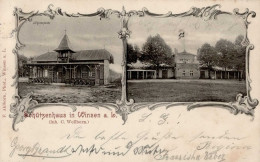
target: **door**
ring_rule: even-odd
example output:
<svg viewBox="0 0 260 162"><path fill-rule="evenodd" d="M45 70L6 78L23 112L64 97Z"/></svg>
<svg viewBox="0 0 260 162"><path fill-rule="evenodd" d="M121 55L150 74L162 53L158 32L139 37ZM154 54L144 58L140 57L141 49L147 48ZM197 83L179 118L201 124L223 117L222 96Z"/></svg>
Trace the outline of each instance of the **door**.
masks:
<svg viewBox="0 0 260 162"><path fill-rule="evenodd" d="M62 72L57 72L57 83L61 83L62 81L63 75L62 77Z"/></svg>
<svg viewBox="0 0 260 162"><path fill-rule="evenodd" d="M163 79L167 79L168 77L168 71L166 70L162 70L162 77Z"/></svg>
<svg viewBox="0 0 260 162"><path fill-rule="evenodd" d="M98 66L96 66L95 71L95 85L99 85L100 83L100 67Z"/></svg>
<svg viewBox="0 0 260 162"><path fill-rule="evenodd" d="M200 71L200 79L205 79L205 71Z"/></svg>

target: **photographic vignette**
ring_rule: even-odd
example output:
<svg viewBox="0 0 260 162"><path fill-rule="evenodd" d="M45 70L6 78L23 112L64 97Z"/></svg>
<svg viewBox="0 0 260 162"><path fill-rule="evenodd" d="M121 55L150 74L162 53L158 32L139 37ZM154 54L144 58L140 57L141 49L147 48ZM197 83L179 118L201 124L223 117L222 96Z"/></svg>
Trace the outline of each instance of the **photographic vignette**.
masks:
<svg viewBox="0 0 260 162"><path fill-rule="evenodd" d="M129 114L144 108L148 108L148 110L153 110L160 107L164 107L167 109L172 107L181 105L186 106L188 111L197 108L206 107L210 106L211 107L223 108L235 115L239 114L239 113L248 115L254 118L254 109L258 104L258 100L252 98L250 94L251 89L250 82L251 84L249 69L249 65L250 51L254 49L254 45L249 42L247 33L249 28L249 24L248 17L253 18L257 15L254 11L250 11L246 7L245 11L240 12L237 8L230 12L220 11L221 6L218 4L211 6L201 8L193 7L188 11L181 13L174 14L170 11L164 14L151 13L146 7L141 10L132 10L127 12L123 7L121 11L110 9L99 8L97 12L88 14L74 13L70 14L60 8L55 8L51 3L46 10L42 12L38 11L25 12L20 8L14 8L14 15L16 18L16 26L11 35L15 34L16 42L15 48L13 49L13 53L15 56L15 73L12 78L13 82L12 86L15 87L15 94L13 97L15 102L10 105L10 118L13 118L13 130L17 131L15 125L25 120L24 114L26 113L30 114L36 109L48 106L57 106L68 107L75 111L77 105L94 107L95 108L105 108L110 110L114 109L122 118L124 125L127 120ZM142 17L147 16L159 18L178 17L186 17L193 16L198 18L202 18L207 20L211 19L213 20L217 19L218 15L235 15L243 20L246 31L245 36L241 44L246 48L246 63L245 67L246 93L248 95L237 94L235 102L145 102L135 103L133 99L128 99L127 94L127 43L127 39L131 36L131 32L128 28L128 22L130 18L134 18L134 16ZM18 95L18 81L19 77L18 70L18 58L19 50L25 46L19 39L19 33L22 26L27 22L32 21L33 16L48 16L52 21L56 15L74 18L81 17L90 17L97 16L101 19L107 19L112 15L116 15L120 20L120 30L118 33L118 38L122 40L123 46L123 53L122 51L123 58L121 66L122 66L121 88L121 99L116 101L115 103L39 103L32 99L32 93L28 93L26 96L22 97Z"/></svg>

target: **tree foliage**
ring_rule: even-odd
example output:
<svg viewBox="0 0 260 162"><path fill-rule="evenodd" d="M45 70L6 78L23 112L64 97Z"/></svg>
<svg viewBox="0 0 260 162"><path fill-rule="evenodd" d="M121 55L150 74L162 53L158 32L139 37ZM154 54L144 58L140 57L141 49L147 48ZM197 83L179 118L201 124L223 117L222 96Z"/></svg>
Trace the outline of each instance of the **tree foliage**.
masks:
<svg viewBox="0 0 260 162"><path fill-rule="evenodd" d="M140 51L139 47L137 45L127 44L127 62L128 64L135 63L136 63L141 54Z"/></svg>
<svg viewBox="0 0 260 162"><path fill-rule="evenodd" d="M218 62L218 56L216 51L215 48L210 45L211 44L206 43L202 45L198 54L198 59L200 62L201 63L206 66L211 68L213 66L217 64Z"/></svg>
<svg viewBox="0 0 260 162"><path fill-rule="evenodd" d="M236 55L232 56L234 57L233 65L235 69L244 71L245 69L245 59L246 51L246 47L241 44L242 40L243 42L244 36L240 35L236 38L234 45L235 45L235 47Z"/></svg>
<svg viewBox="0 0 260 162"><path fill-rule="evenodd" d="M234 44L232 42L225 39L221 39L216 43L215 48L218 54L220 54L219 63L217 64L221 67L226 68L224 69L231 68L233 67L232 63L233 65L233 59L232 55L233 56L235 52Z"/></svg>
<svg viewBox="0 0 260 162"><path fill-rule="evenodd" d="M242 40L243 42L244 36L240 35L235 39L234 43L228 40L224 39L220 39L215 45L215 47L212 47L211 45L207 43L203 44L198 55L198 59L202 65L203 65L208 68L209 71L215 66L221 67L225 69L226 72L228 70L226 69L233 69L241 71L245 71L245 61L246 47L245 47L241 44ZM227 73L225 73L224 79L225 78L227 78ZM209 72L209 76L210 78L210 74Z"/></svg>
<svg viewBox="0 0 260 162"><path fill-rule="evenodd" d="M161 64L165 64L170 65L172 60L171 59L172 54L172 50L161 37L158 33L156 36L149 36L146 41L142 47L142 54L140 58L140 61L144 62L149 63L158 68L160 65Z"/></svg>
<svg viewBox="0 0 260 162"><path fill-rule="evenodd" d="M211 78L210 73L211 69L212 71L213 66L217 65L218 63L219 58L217 54L217 52L214 47L213 48L210 44L206 43L204 44L203 44L199 52L197 58L198 56L198 60L199 60L201 65L203 65L203 66L208 68L209 76L208 74L209 78Z"/></svg>
<svg viewBox="0 0 260 162"><path fill-rule="evenodd" d="M26 65L27 61L29 60L26 56L18 54L18 72L20 77L24 77L24 76L28 75L29 70L27 66Z"/></svg>

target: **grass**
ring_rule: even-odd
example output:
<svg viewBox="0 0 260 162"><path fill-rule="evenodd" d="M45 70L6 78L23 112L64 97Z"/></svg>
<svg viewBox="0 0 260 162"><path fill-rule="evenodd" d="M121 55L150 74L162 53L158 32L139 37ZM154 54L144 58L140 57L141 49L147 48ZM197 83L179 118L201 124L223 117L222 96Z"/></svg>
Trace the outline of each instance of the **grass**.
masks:
<svg viewBox="0 0 260 162"><path fill-rule="evenodd" d="M137 102L183 102L206 101L215 101L226 102L235 101L238 93L246 94L246 88L245 81L229 80L153 80L149 81L143 80L136 81L129 81L127 85L128 89L128 98L133 99ZM91 86L93 87L85 86L55 85L31 84L33 83L20 82L18 91L20 96L26 96L27 93L33 92L32 98L40 103L56 103L60 102L65 103L78 103L101 102L111 102L115 103L116 99L121 99L121 84L115 84L116 86L109 88L102 86Z"/></svg>
<svg viewBox="0 0 260 162"><path fill-rule="evenodd" d="M35 84L23 82L21 82L18 86L18 91L20 96L26 96L28 93L33 92L33 94L32 98L40 103L75 103L104 102L111 102L115 103L116 100L121 98L121 88L120 86L116 86L111 88L107 88L103 86L91 86L93 87L85 86L81 86L59 85L53 85Z"/></svg>
<svg viewBox="0 0 260 162"><path fill-rule="evenodd" d="M215 81L216 80L199 81L201 80L188 81L176 80L178 81L170 82L128 82L128 98L131 99L131 98L135 100L135 102L183 102L206 101L215 101L226 102L235 101L238 93L246 94L246 86L245 81L229 80L230 81L225 80L219 81L221 80Z"/></svg>

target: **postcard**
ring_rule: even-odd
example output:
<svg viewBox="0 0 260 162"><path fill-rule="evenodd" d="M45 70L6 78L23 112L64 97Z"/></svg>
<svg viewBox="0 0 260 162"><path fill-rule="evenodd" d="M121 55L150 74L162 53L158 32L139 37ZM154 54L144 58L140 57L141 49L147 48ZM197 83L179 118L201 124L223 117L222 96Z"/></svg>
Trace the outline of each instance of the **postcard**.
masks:
<svg viewBox="0 0 260 162"><path fill-rule="evenodd" d="M260 60L259 14L260 2L255 0L232 0L228 1L220 0L153 1L147 0L121 1L117 0L107 1L82 1L56 1L52 0L42 1L12 1L2 0L0 20L0 71L1 76L0 143L0 162L72 162L85 161L98 162L109 161L113 162L130 161L143 162L168 161L233 162L259 162L260 140L260 112L259 108L260 90L259 64Z"/></svg>

